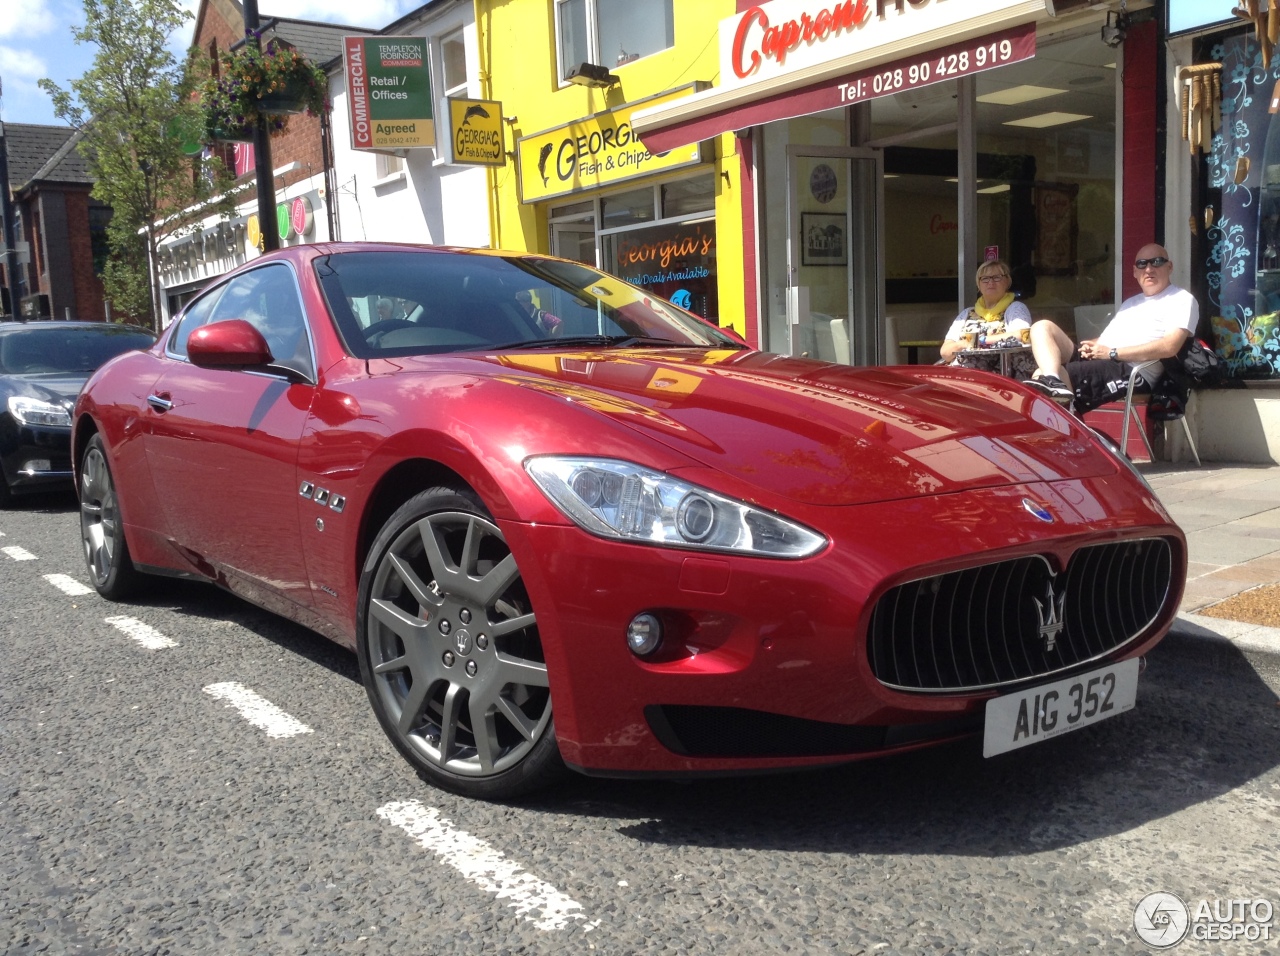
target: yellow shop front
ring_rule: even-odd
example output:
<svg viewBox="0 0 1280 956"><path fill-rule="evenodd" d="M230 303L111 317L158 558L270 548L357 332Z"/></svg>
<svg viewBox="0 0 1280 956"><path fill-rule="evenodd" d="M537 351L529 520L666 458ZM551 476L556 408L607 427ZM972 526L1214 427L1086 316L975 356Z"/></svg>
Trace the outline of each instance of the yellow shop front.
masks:
<svg viewBox="0 0 1280 956"><path fill-rule="evenodd" d="M600 0L591 4L516 2L503 4L484 0L478 4L482 57L486 62L486 97L500 102L507 132L507 165L490 170L492 234L498 247L547 252L600 267L716 323L744 331L742 197L735 137L723 134L655 153L635 136L630 118L636 110L668 104L706 87L716 68L713 46L717 17L732 12L733 2L621 4Z"/></svg>

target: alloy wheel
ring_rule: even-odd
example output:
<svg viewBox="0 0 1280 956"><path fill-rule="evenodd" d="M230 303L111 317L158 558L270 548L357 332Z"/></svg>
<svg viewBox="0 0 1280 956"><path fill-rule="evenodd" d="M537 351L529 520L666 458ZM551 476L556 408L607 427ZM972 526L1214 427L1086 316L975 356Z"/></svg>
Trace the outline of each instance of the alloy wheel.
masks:
<svg viewBox="0 0 1280 956"><path fill-rule="evenodd" d="M120 540L119 516L114 485L102 449L96 444L88 449L82 461L80 499L82 537L84 545L87 565L97 587L104 586L110 576L117 547Z"/></svg>
<svg viewBox="0 0 1280 956"><path fill-rule="evenodd" d="M373 692L400 742L424 762L447 773L470 778L487 778L519 766L546 734L552 717L546 664L534 616L514 558L496 524L481 515L444 510L415 518L397 535L379 559L371 585L366 613L367 643Z"/></svg>

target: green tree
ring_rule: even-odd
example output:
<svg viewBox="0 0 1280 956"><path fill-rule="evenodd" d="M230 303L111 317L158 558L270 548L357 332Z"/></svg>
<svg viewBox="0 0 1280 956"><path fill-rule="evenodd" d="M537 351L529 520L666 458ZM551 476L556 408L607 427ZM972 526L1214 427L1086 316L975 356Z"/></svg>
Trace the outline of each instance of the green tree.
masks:
<svg viewBox="0 0 1280 956"><path fill-rule="evenodd" d="M191 230L208 214L231 215L234 202L230 189L233 178L218 159L200 159L183 149L196 137L184 131L202 130L202 113L193 95L207 71L207 63L196 49L180 64L167 47L170 37L192 16L175 0L83 0L85 25L72 31L76 42L94 44L98 48L91 68L64 91L46 77L39 84L52 97L56 115L83 132L79 148L95 180L93 195L111 206L114 214L107 232L111 254L102 280L114 310L135 317L149 316L155 328L161 317L156 257L161 238Z"/></svg>

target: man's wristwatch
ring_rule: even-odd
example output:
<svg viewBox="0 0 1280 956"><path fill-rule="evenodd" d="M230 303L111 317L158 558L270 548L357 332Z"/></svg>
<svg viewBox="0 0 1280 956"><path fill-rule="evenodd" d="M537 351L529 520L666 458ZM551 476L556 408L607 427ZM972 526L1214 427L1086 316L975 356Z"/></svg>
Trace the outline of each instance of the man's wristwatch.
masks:
<svg viewBox="0 0 1280 956"><path fill-rule="evenodd" d="M1118 352L1114 347L1110 349L1109 356L1110 360L1115 361L1119 361Z"/></svg>

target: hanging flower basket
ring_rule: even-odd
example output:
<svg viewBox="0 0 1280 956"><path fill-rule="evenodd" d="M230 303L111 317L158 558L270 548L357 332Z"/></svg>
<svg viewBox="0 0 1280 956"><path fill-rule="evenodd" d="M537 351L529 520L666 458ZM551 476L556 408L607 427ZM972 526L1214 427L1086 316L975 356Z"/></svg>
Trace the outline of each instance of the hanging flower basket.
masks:
<svg viewBox="0 0 1280 956"><path fill-rule="evenodd" d="M219 58L217 71L205 83L200 97L204 107L206 131L211 139L236 141L250 139L259 119L265 119L269 130L274 133L284 128L287 116L302 113L317 115L325 109L327 84L325 74L292 49L273 40L260 50L250 42L234 52L223 52Z"/></svg>
<svg viewBox="0 0 1280 956"><path fill-rule="evenodd" d="M268 115L293 115L307 112L309 89L306 82L296 77L287 77L279 89L263 94L259 100L259 112Z"/></svg>

